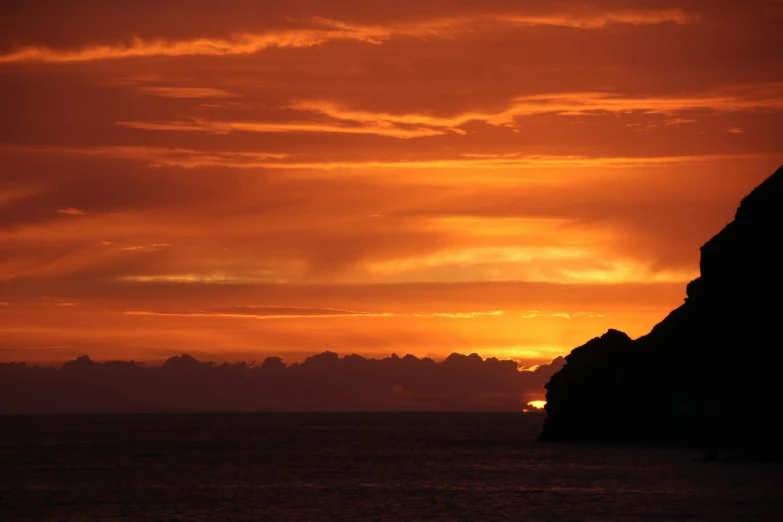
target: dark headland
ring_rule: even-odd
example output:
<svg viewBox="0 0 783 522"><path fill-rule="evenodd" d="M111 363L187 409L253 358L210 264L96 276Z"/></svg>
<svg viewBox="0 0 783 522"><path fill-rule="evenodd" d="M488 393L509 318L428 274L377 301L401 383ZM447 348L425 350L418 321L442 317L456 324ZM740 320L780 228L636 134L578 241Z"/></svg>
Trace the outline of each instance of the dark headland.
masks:
<svg viewBox="0 0 783 522"><path fill-rule="evenodd" d="M742 200L734 220L701 248L700 277L688 284L686 301L641 338L634 340L614 329L576 349L566 358L566 366L547 383L547 419L539 439L549 441L586 442L688 446L734 451L747 458L780 459L783 454L783 266L783 166ZM612 404L607 408L596 408L596 404Z"/></svg>

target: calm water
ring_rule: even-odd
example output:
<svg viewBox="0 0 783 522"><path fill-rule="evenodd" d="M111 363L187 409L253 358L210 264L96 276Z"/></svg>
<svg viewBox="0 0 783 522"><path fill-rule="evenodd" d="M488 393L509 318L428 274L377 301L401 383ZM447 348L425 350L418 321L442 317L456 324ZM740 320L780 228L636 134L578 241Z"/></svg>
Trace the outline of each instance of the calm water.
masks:
<svg viewBox="0 0 783 522"><path fill-rule="evenodd" d="M567 521L572 520L783 520L783 465L702 462L697 452L560 445L534 442L541 416L521 414L206 414L202 415L159 415L0 417L0 520L72 521L79 520L394 520L398 519Z"/></svg>

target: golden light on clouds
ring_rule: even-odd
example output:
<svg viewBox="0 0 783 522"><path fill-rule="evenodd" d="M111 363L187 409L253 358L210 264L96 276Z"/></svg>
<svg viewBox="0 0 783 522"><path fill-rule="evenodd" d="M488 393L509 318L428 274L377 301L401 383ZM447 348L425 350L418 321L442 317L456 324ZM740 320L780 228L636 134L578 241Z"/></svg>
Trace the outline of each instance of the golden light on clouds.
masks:
<svg viewBox="0 0 783 522"><path fill-rule="evenodd" d="M395 352L442 358L453 352L515 358L527 366L544 363L612 327L640 336L684 298L684 285L698 273L698 247L730 219L741 196L781 164L780 135L783 130L782 13L781 3L688 1L580 2L447 2L443 0L380 2L219 2L111 3L83 0L71 3L31 0L0 16L0 94L5 101L0 123L0 360L60 360L85 353L97 358L159 359L184 350L226 360L257 354L282 355L290 362L324 350L382 356Z"/></svg>
<svg viewBox="0 0 783 522"><path fill-rule="evenodd" d="M0 63L35 61L62 63L160 56L174 57L193 56L224 56L253 54L267 49L312 47L329 42L352 40L372 44L381 44L384 40L397 36L453 36L455 32L466 31L478 23L490 29L493 22L525 26L556 26L593 29L601 28L613 23L639 25L672 22L680 24L689 22L694 18L679 9L646 9L644 10L607 11L596 13L552 13L541 16L511 13L505 14L486 14L470 17L436 18L408 23L364 25L316 16L292 21L296 25L308 25L312 27L293 29L275 29L257 33L237 32L225 38L195 38L176 40L162 38L147 40L137 37L132 38L130 43L114 45L108 44L88 46L77 49L59 49L38 45L26 46L0 56Z"/></svg>

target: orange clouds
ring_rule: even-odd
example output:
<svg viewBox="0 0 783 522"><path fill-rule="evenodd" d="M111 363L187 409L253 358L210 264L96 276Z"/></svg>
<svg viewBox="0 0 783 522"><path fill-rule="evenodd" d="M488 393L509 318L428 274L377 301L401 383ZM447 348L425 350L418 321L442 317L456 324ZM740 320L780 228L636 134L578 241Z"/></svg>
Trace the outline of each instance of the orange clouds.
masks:
<svg viewBox="0 0 783 522"><path fill-rule="evenodd" d="M776 83L742 86L734 86L728 89L705 93L689 97L629 97L613 95L608 93L570 93L521 97L514 100L514 105L506 111L491 117L488 121L508 122L510 117L547 112L568 115L587 114L598 111L619 113L637 111L668 114L703 109L724 112L751 110L783 110L783 83Z"/></svg>
<svg viewBox="0 0 783 522"><path fill-rule="evenodd" d="M126 311L122 313L129 315L158 315L162 316L199 317L249 318L258 319L299 319L312 318L316 319L348 317L387 317L393 315L389 313L375 313L333 309L280 308L248 306L197 312L165 312L143 311Z"/></svg>
<svg viewBox="0 0 783 522"><path fill-rule="evenodd" d="M13 302L3 308L4 319L3 355L15 359L52 361L84 351L114 358L124 353L137 360L150 361L165 357L169 350L209 353L221 359L262 359L266 355L283 354L288 362L298 361L316 349L371 354L398 352L443 359L451 351L470 352L472 347L488 356L511 357L530 365L547 362L564 351L586 331L598 333L620 320L634 333L644 333L648 315L660 314L681 299L676 285L653 287L649 285L609 286L598 292L593 288L563 285L540 285L513 283L394 285L320 287L304 285L237 286L168 284L141 289L129 283L115 283L103 288L113 288L114 297L85 295L93 290L82 287L73 307L42 306L35 302ZM535 303L541 317L522 319L531 303ZM569 299L570 320L553 316L563 313L562 302ZM316 308L326 303L359 305L352 308ZM605 318L583 312L595 307L605 310ZM130 309L149 313L124 313Z"/></svg>
<svg viewBox="0 0 783 522"><path fill-rule="evenodd" d="M669 22L680 24L690 23L698 19L697 15L689 14L678 8L671 8L667 9L657 9L613 11L591 15L565 14L546 16L534 16L516 15L500 16L499 19L511 23L525 25L549 25L592 29L605 27L610 24L629 24L636 25L655 24Z"/></svg>
<svg viewBox="0 0 783 522"><path fill-rule="evenodd" d="M121 247L121 250L134 252L138 252L142 251L144 252L153 251L157 251L166 248L172 248L173 245L166 243L155 243L157 244Z"/></svg>
<svg viewBox="0 0 783 522"><path fill-rule="evenodd" d="M285 133L292 132L366 134L406 139L437 136L449 133L466 134L465 124L477 122L495 126L516 127L518 118L544 114L572 116L614 113L674 114L707 110L716 112L763 111L783 111L783 83L772 82L763 84L740 85L686 97L632 97L599 92L556 93L514 97L507 108L498 112L466 112L451 117L412 113L404 114L381 113L349 109L329 101L297 101L290 104L290 108L300 113L302 121L291 122L233 121L221 121L193 118L189 120L157 122L131 121L117 124L139 130L201 132L215 134L234 132ZM690 123L694 119L677 118L664 121L663 125ZM327 121L318 121L318 116L326 116Z"/></svg>
<svg viewBox="0 0 783 522"><path fill-rule="evenodd" d="M239 95L224 90L204 87L189 87L143 86L137 88L140 92L166 98L180 98L184 99L205 98L232 98L239 97Z"/></svg>
<svg viewBox="0 0 783 522"><path fill-rule="evenodd" d="M353 26L330 20L317 20L328 29L308 29L281 31L271 31L267 33L238 35L228 39L198 38L178 41L133 39L129 45L102 45L73 50L58 50L45 47L34 46L23 48L11 53L0 56L0 63L8 63L29 61L52 62L62 63L158 56L176 57L197 55L216 56L251 54L273 47L310 47L327 41L345 39L376 43L379 38L388 37L389 32L380 28Z"/></svg>
<svg viewBox="0 0 783 522"><path fill-rule="evenodd" d="M76 148L54 147L21 147L5 148L8 152L24 154L40 154L101 157L140 161L151 167L180 167L188 169L214 167L237 169L328 170L363 170L374 169L439 170L548 169L579 168L623 168L649 166L662 166L693 163L707 163L731 160L777 158L777 154L716 154L685 156L611 157L572 155L545 155L514 153L493 154L463 153L455 157L434 157L420 160L372 161L353 159L326 161L303 161L287 153L239 151L215 151L154 147L90 147ZM482 176L468 181L478 183L504 182L508 179ZM413 179L424 181L426 176Z"/></svg>
<svg viewBox="0 0 783 522"><path fill-rule="evenodd" d="M70 207L68 208L60 209L59 208L57 212L61 214L70 215L85 215L85 212L74 208Z"/></svg>
<svg viewBox="0 0 783 522"><path fill-rule="evenodd" d="M507 356L538 364L614 326L639 336L684 297L684 283L697 273L699 245L731 218L739 198L782 162L779 137L783 131L782 17L769 3L693 1L583 2L454 2L450 0L232 2L231 7L212 0L133 3L33 0L0 15L0 98L7 101L0 117L0 304L0 358L55 360L88 353L97 358L163 358L178 352L206 353L213 359L282 355L294 360L325 350L385 355L391 351L441 357L453 351Z"/></svg>
<svg viewBox="0 0 783 522"><path fill-rule="evenodd" d="M405 317L432 318L471 319L479 317L500 316L504 314L503 310L489 311L415 313L367 312L326 308L315 309L301 308L289 308L250 306L240 306L212 310L189 312L130 311L126 311L122 313L129 315L171 316L184 317L206 317L250 319L320 319L358 317Z"/></svg>
<svg viewBox="0 0 783 522"><path fill-rule="evenodd" d="M128 45L96 45L73 50L55 49L43 46L27 46L0 56L0 63L29 62L49 62L62 63L160 56L172 57L195 56L226 56L252 54L271 48L306 48L329 42L349 40L375 44L395 36L445 36L477 26L501 23L525 26L556 26L592 29L602 28L610 24L656 24L666 22L687 23L696 18L678 9L649 9L635 11L631 10L581 14L557 13L539 15L529 14L489 14L468 18L450 18L423 20L411 23L386 26L380 25L362 25L319 17L314 17L306 21L312 28L273 30L261 33L237 34L227 38L198 38L182 40L170 40L162 39L150 40L134 37Z"/></svg>
<svg viewBox="0 0 783 522"><path fill-rule="evenodd" d="M312 132L355 134L367 134L398 138L410 138L439 135L443 132L435 129L407 129L382 125L361 125L353 126L317 123L295 122L261 122L217 121L193 119L188 121L154 122L117 122L120 125L134 129L164 131L194 131L215 134L224 134L235 131L269 133Z"/></svg>

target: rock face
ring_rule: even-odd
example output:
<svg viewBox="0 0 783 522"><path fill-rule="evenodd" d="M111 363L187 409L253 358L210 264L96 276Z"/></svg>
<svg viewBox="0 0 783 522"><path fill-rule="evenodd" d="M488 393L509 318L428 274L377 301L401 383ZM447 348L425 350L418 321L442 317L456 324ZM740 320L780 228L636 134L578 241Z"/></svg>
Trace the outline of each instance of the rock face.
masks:
<svg viewBox="0 0 783 522"><path fill-rule="evenodd" d="M783 384L780 379L783 360L783 166L743 200L733 221L701 248L700 277L688 284L686 301L646 335L634 341L614 329L574 350L566 359L566 366L547 383L547 419L540 439L557 441L662 444L733 448L763 456L780 455L783 438Z"/></svg>

